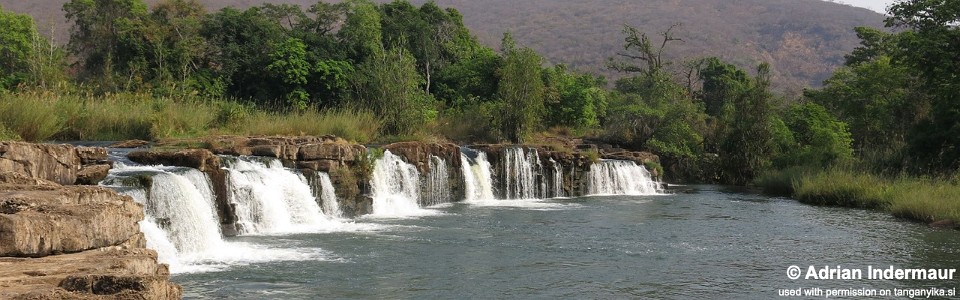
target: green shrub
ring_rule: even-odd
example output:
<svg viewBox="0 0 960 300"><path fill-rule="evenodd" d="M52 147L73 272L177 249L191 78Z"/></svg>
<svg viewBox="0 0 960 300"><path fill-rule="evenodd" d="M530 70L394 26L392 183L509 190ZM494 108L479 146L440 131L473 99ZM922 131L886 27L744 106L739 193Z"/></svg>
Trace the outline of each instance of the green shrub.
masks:
<svg viewBox="0 0 960 300"><path fill-rule="evenodd" d="M664 175L664 170L661 164L657 162L653 161L645 161L643 164L647 170L656 174L657 176L662 178Z"/></svg>

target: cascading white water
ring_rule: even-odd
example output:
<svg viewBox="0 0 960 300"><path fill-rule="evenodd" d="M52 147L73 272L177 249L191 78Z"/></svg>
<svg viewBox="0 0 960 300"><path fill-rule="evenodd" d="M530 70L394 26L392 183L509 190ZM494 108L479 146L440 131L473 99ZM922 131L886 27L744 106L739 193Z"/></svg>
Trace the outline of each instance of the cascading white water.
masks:
<svg viewBox="0 0 960 300"><path fill-rule="evenodd" d="M245 234L254 233L281 233L300 232L318 229L329 220L323 213L304 177L283 167L279 160L241 157L234 159L227 159L227 182L229 198L236 206L236 212L240 232Z"/></svg>
<svg viewBox="0 0 960 300"><path fill-rule="evenodd" d="M319 173L317 176L319 180L321 195L321 201L324 212L327 216L334 218L339 218L343 216L339 206L336 196L335 189L332 183L331 179L327 173Z"/></svg>
<svg viewBox="0 0 960 300"><path fill-rule="evenodd" d="M110 176L104 181L105 185L126 188L119 192L130 196L145 206L145 218L140 223L140 227L145 236L148 247L157 251L159 261L170 265L175 272L181 268L181 259L194 259L206 253L223 247L224 242L220 233L212 200L213 196L210 188L210 182L206 175L194 169L135 166L131 167L118 163L110 172ZM125 181L147 182L149 186L129 186ZM141 181L135 176L148 176L149 180Z"/></svg>
<svg viewBox="0 0 960 300"><path fill-rule="evenodd" d="M605 160L592 164L590 169L588 187L588 194L595 195L650 195L658 193L658 184L652 178L649 172L643 167L631 161L609 160Z"/></svg>
<svg viewBox="0 0 960 300"><path fill-rule="evenodd" d="M144 206L145 216L139 223L148 247L158 252L158 262L169 264L171 273L196 272L219 270L232 265L259 262L283 260L324 260L324 254L316 249L302 249L294 248L272 249L240 242L228 242L222 238L216 214L211 182L205 174L194 169L176 167L154 166L129 166L116 161L108 176L101 184L133 198Z"/></svg>
<svg viewBox="0 0 960 300"><path fill-rule="evenodd" d="M177 248L181 254L201 253L210 249L215 249L222 246L222 239L213 203L209 200L212 196L204 195L187 177L173 173L163 172L152 177L153 183L150 189L148 200L148 205L151 216L159 220L167 220L165 224L160 224L167 229L169 239ZM186 173L201 172L190 168Z"/></svg>
<svg viewBox="0 0 960 300"><path fill-rule="evenodd" d="M432 206L451 201L451 195L446 161L438 157L431 155L429 159L430 172L424 183L425 189L422 201L424 206Z"/></svg>
<svg viewBox="0 0 960 300"><path fill-rule="evenodd" d="M373 202L373 216L398 217L423 214L423 210L418 206L418 199L420 195L420 188L419 173L416 167L403 161L400 157L393 154L389 151L385 151L382 157L375 162L371 182Z"/></svg>
<svg viewBox="0 0 960 300"><path fill-rule="evenodd" d="M526 199L545 198L546 184L544 180L537 181L537 175L542 173L542 167L537 150L531 149L528 153L521 148L509 148L505 150L504 159L504 164L505 196L509 199Z"/></svg>
<svg viewBox="0 0 960 300"><path fill-rule="evenodd" d="M563 190L563 169L561 164L551 158L550 161L553 167L553 175L552 186L553 192L552 196L556 198L562 197L566 196Z"/></svg>
<svg viewBox="0 0 960 300"><path fill-rule="evenodd" d="M464 178L465 196L465 202L471 202L495 199L493 193L491 166L486 157L485 153L479 152L476 159L472 162L464 153L461 153L461 169Z"/></svg>

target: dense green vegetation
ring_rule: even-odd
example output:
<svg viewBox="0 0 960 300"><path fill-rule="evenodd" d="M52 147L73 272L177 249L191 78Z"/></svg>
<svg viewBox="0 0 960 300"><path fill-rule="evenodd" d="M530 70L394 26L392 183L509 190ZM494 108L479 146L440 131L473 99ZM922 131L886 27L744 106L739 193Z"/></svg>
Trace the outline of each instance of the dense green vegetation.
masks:
<svg viewBox="0 0 960 300"><path fill-rule="evenodd" d="M622 44L621 28L624 23L652 33L679 22L685 25L678 32L685 42L672 45L666 57L673 60L716 56L741 68L753 70L760 62L770 63L772 87L775 91L788 90L797 96L805 86L817 86L844 62L844 56L858 45L856 34L850 29L859 26L882 27L884 15L869 10L821 0L754 0L720 1L686 0L658 1L562 0L475 0L411 0L416 5L434 1L441 7L453 7L461 12L465 23L483 44L497 48L504 32L511 32L518 43L534 49L552 63L563 63L573 70L603 75L612 82L623 75L603 66L607 58L616 54ZM10 10L35 16L41 34L54 36L58 43L66 43L69 28L61 10L62 5L70 0L27 1L23 0L0 0L0 4ZM227 6L244 9L264 3L292 4L310 8L317 0L197 0L212 12ZM149 6L161 1L157 0L144 0ZM376 0L380 4L392 0Z"/></svg>
<svg viewBox="0 0 960 300"><path fill-rule="evenodd" d="M956 193L940 188L935 180L909 179L918 176L949 179L960 165L960 81L956 80L960 64L954 50L960 48L960 3L917 0L901 2L891 8L887 26L899 28L895 33L869 28L856 29L863 44L847 56L846 63L822 87L795 98L773 92L771 66L763 62L748 72L717 57L677 61L668 58L673 45L682 39L678 24L655 36L627 25L623 29L623 48L606 65L622 75L610 85L601 77L574 72L563 65L548 65L544 58L505 33L497 50L481 45L465 26L459 11L427 3L419 7L402 0L379 5L366 0L351 0L336 4L318 2L308 7L268 4L243 10L228 8L209 13L195 0L163 0L149 9L141 0L71 0L63 8L73 25L69 47L60 50L41 39L29 17L2 11L0 22L12 29L1 33L0 137L26 140L159 138L230 134L335 134L360 142L426 139L478 142L541 143L542 131L587 138L660 155L668 178L683 181L716 182L743 185L755 183L810 203L891 209L899 215L925 220L956 217ZM919 188L931 198L943 212L930 215L906 191Z"/></svg>

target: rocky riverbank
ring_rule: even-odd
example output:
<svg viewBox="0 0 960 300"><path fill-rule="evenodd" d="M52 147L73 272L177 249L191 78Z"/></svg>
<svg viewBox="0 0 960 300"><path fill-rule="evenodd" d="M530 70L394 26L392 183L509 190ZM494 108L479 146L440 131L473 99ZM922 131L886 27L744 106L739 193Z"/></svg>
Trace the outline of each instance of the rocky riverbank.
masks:
<svg viewBox="0 0 960 300"><path fill-rule="evenodd" d="M167 266L157 263L157 253L145 247L145 241L137 223L143 219L143 208L131 198L97 186L84 186L76 184L95 184L105 177L110 167L105 148L96 148L12 142L1 142L0 147L0 299L178 299L181 295L181 287L170 282Z"/></svg>

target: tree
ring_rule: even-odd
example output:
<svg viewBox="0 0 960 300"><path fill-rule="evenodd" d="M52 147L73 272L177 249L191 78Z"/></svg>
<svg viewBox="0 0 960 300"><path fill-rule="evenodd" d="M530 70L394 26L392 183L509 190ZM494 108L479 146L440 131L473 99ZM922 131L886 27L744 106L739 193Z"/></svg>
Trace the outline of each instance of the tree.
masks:
<svg viewBox="0 0 960 300"><path fill-rule="evenodd" d="M358 68L357 73L354 78L355 96L362 107L372 109L377 116L381 118L384 132L388 134L401 135L412 134L429 120L436 116L436 112L429 106L429 95L419 88L420 80L413 57L403 47L395 47L388 50L382 50L374 51L372 56Z"/></svg>
<svg viewBox="0 0 960 300"><path fill-rule="evenodd" d="M840 119L848 124L853 135L855 148L859 153L873 155L868 152L883 153L897 153L904 147L911 130L925 116L923 112L929 110L929 102L923 94L917 94L921 89L920 84L907 67L899 65L888 56L881 55L868 60L859 61L854 65L841 68L825 81L823 89L806 92L807 97L835 113Z"/></svg>
<svg viewBox="0 0 960 300"><path fill-rule="evenodd" d="M690 178L702 176L685 171L701 169L697 166L703 151L703 132L705 117L702 106L695 102L689 94L689 90L672 79L672 75L664 67L670 64L662 59L669 43L681 40L673 35L672 30L678 25L674 25L662 34L662 40L657 47L647 35L630 26L625 26L624 53L618 53L622 60L611 58L608 67L632 75L615 82L615 92L611 94L605 129L608 140L631 148L652 151L659 154L672 174L685 173L679 176Z"/></svg>
<svg viewBox="0 0 960 300"><path fill-rule="evenodd" d="M38 36L32 17L5 11L0 6L0 27L5 29L0 31L0 91L11 89L28 80L29 74L29 58L37 49L34 48L34 41Z"/></svg>
<svg viewBox="0 0 960 300"><path fill-rule="evenodd" d="M625 38L624 48L625 52L618 53L618 56L628 59L625 61L618 61L613 58L609 58L608 67L619 72L630 73L641 73L647 77L654 77L655 73L662 72L665 65L662 57L667 45L671 42L682 41L682 39L675 37L672 31L681 24L675 24L662 33L662 41L657 48L646 34L631 26L625 24L623 31Z"/></svg>
<svg viewBox="0 0 960 300"><path fill-rule="evenodd" d="M724 181L739 185L744 185L752 181L755 176L770 166L773 158L777 153L774 137L774 122L769 102L772 96L769 91L769 65L761 64L758 68L757 75L750 89L745 93L733 99L731 114L727 118L728 130L724 139L720 145L721 177Z"/></svg>
<svg viewBox="0 0 960 300"><path fill-rule="evenodd" d="M585 74L569 73L564 65L558 65L544 70L544 79L546 87L545 102L549 104L546 110L546 122L551 125L570 126L581 128L591 128L598 127L606 115L607 105L607 93L603 88L606 84L602 78L598 78Z"/></svg>
<svg viewBox="0 0 960 300"><path fill-rule="evenodd" d="M794 144L774 148L782 152L776 159L776 166L781 168L802 165L820 167L825 167L849 161L852 157L853 151L851 147L852 139L845 123L838 120L823 107L814 103L807 103L791 106L784 119L785 124L790 131L790 136Z"/></svg>
<svg viewBox="0 0 960 300"><path fill-rule="evenodd" d="M285 98L289 105L301 111L307 108L309 99L309 95L306 91L305 86L308 82L307 80L312 70L311 66L306 59L306 45L298 39L294 38L289 38L276 46L270 57L273 62L266 67L268 71L281 78L288 91Z"/></svg>
<svg viewBox="0 0 960 300"><path fill-rule="evenodd" d="M342 44L346 49L348 58L355 63L363 62L365 58L378 54L375 52L383 50L381 22L381 17L375 5L368 0L349 0L343 3L348 7L345 22L343 26L337 34Z"/></svg>
<svg viewBox="0 0 960 300"><path fill-rule="evenodd" d="M211 53L202 34L202 20L206 17L206 12L203 6L195 0L164 0L155 5L146 23L145 38L150 44L152 49L148 55L150 76L155 86L161 87L172 86L178 87L183 92L188 92L184 89L192 86L196 88L193 76L201 66L202 61Z"/></svg>
<svg viewBox="0 0 960 300"><path fill-rule="evenodd" d="M699 71L699 78L703 81L703 86L700 97L705 106L706 113L711 116L717 117L721 116L724 110L727 105L727 101L738 96L743 93L749 88L750 80L747 74L735 66L722 62L719 58L713 57L704 60L704 65Z"/></svg>
<svg viewBox="0 0 960 300"><path fill-rule="evenodd" d="M504 104L502 114L503 118L502 129L504 136L509 140L515 143L523 143L525 137L531 133L542 118L544 89L541 73L542 58L530 48L515 48L515 44L509 34L505 34L503 41L503 65L499 71L500 79L498 89L498 96Z"/></svg>
<svg viewBox="0 0 960 300"><path fill-rule="evenodd" d="M145 69L144 62L148 47L144 42L143 21L147 14L147 6L140 0L72 0L63 5L66 16L73 24L71 28L69 48L71 53L80 60L82 79L98 79L102 89L113 90L134 85L140 79L141 73Z"/></svg>
<svg viewBox="0 0 960 300"><path fill-rule="evenodd" d="M887 27L898 27L908 30L898 34L896 40L899 50L895 54L894 59L902 62L919 76L923 93L927 94L932 102L929 114L912 129L909 140L911 156L915 157L926 167L935 171L953 171L960 166L960 79L960 59L956 49L960 49L960 29L956 26L960 21L960 1L907 0L896 3L889 10L890 17L886 21Z"/></svg>
<svg viewBox="0 0 960 300"><path fill-rule="evenodd" d="M207 66L214 73L214 77L224 82L228 94L241 98L252 98L266 104L273 99L283 99L289 91L284 90L283 78L269 72L264 72L273 61L270 55L276 52L276 47L288 39L281 25L263 14L255 7L242 11L231 8L225 8L207 18L203 27L203 35L211 46L213 54Z"/></svg>

